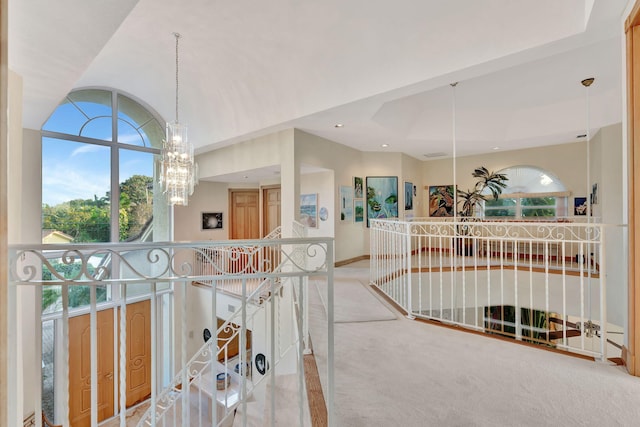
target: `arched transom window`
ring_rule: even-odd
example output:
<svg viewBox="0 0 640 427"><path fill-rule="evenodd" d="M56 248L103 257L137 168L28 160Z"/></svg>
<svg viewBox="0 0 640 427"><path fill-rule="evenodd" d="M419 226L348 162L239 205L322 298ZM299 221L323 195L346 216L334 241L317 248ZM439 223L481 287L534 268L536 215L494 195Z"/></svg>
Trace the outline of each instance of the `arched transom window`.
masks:
<svg viewBox="0 0 640 427"><path fill-rule="evenodd" d="M69 93L51 115L42 128L42 214L43 242L107 242L152 240L153 219L167 216L159 211L161 203L154 204L154 196L158 197L161 192L155 192L154 167L155 159L159 154L164 134L163 122L153 113L139 102L117 91L100 89L84 89Z"/></svg>
<svg viewBox="0 0 640 427"><path fill-rule="evenodd" d="M539 168L531 166L515 166L498 171L508 177L507 186L497 200L490 199L484 202L484 217L493 218L537 219L550 219L567 216L567 200L569 193L564 185L554 174Z"/></svg>

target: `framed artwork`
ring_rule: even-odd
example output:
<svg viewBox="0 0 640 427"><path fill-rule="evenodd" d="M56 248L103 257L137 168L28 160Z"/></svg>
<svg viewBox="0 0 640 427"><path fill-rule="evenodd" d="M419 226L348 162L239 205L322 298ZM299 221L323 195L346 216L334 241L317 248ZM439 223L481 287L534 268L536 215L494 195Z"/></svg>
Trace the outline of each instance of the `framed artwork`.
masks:
<svg viewBox="0 0 640 427"><path fill-rule="evenodd" d="M340 186L340 221L353 221L353 188L349 186Z"/></svg>
<svg viewBox="0 0 640 427"><path fill-rule="evenodd" d="M202 219L201 226L202 230L221 229L223 228L223 212L214 212L212 213L202 213Z"/></svg>
<svg viewBox="0 0 640 427"><path fill-rule="evenodd" d="M363 181L362 177L354 177L354 198L357 199L363 198Z"/></svg>
<svg viewBox="0 0 640 427"><path fill-rule="evenodd" d="M398 178L394 176L382 176L380 177L366 177L366 186L367 192L366 196L367 210L367 227L369 227L369 220L381 218L398 218Z"/></svg>
<svg viewBox="0 0 640 427"><path fill-rule="evenodd" d="M428 209L430 217L453 217L454 211L454 185L439 185L437 186L429 186L429 207Z"/></svg>
<svg viewBox="0 0 640 427"><path fill-rule="evenodd" d="M413 210L414 185L410 182L405 182L404 185L404 196L405 210Z"/></svg>
<svg viewBox="0 0 640 427"><path fill-rule="evenodd" d="M300 222L305 225L311 228L318 228L318 196L316 192L312 194L301 194L300 199Z"/></svg>
<svg viewBox="0 0 640 427"><path fill-rule="evenodd" d="M583 215L587 215L588 208L587 205L587 197L574 197L574 215L577 216Z"/></svg>
<svg viewBox="0 0 640 427"><path fill-rule="evenodd" d="M591 199L591 203L594 204L598 204L598 184L596 183L595 182L592 186Z"/></svg>
<svg viewBox="0 0 640 427"><path fill-rule="evenodd" d="M364 221L364 201L361 199L356 199L358 200L354 200L354 222L358 223Z"/></svg>

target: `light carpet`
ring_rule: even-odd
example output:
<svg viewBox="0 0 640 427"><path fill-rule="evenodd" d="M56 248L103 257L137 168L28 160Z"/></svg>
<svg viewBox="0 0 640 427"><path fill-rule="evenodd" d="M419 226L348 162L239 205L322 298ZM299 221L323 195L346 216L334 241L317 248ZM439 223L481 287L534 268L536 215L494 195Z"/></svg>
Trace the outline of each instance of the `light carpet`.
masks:
<svg viewBox="0 0 640 427"><path fill-rule="evenodd" d="M342 427L501 426L640 426L640 378L629 376L623 368L604 362L594 362L497 339L410 320L399 312L395 321L341 323L335 325L335 405L336 425ZM326 394L326 316L319 302L310 301L310 326L315 357ZM361 269L362 281L367 280L368 269ZM340 267L335 272L336 279L344 278ZM357 298L350 304L359 305ZM354 278L352 270L346 276Z"/></svg>
<svg viewBox="0 0 640 427"><path fill-rule="evenodd" d="M367 285L363 284L359 279L346 276L334 279L334 323L341 323L362 322L396 320L396 315L379 299L374 295ZM326 313L327 307L327 288L326 281L322 280L313 280L312 283L317 291L318 296Z"/></svg>

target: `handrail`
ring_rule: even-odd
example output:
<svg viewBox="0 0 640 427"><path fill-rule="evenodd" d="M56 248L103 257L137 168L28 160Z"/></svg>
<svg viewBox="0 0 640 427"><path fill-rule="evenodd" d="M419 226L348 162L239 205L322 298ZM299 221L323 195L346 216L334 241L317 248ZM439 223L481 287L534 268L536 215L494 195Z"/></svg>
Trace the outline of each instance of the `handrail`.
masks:
<svg viewBox="0 0 640 427"><path fill-rule="evenodd" d="M370 282L406 311L408 318L422 317L475 330L501 334L520 340L533 341L526 336L531 330L530 319L523 310L532 310L548 318L556 312L563 322L560 330L536 331L537 340L560 349L601 358L606 357L606 282L605 229L612 227L604 224L579 222L495 221L474 218L468 220L438 219L413 219L406 221L395 219L371 219L371 271ZM582 324L582 329L570 328L570 324ZM497 309L499 320L487 314L495 315Z"/></svg>
<svg viewBox="0 0 640 427"><path fill-rule="evenodd" d="M42 413L42 426L45 427L64 427L60 424L55 424L48 419L45 414L43 410Z"/></svg>
<svg viewBox="0 0 640 427"><path fill-rule="evenodd" d="M288 238L284 239L184 242L93 244L13 245L9 246L9 298L14 302L18 286L35 286L52 285L61 286L62 309L60 338L61 354L61 393L68 393L68 374L69 324L69 290L76 286L88 286L92 295L88 309L92 318L98 312L93 288L100 285L118 285L125 296L129 287L138 283L153 284L171 283L175 290L165 295L186 295L188 283L197 280L217 281L221 280L260 281L261 285L247 294L247 299L261 305L282 297L282 292L275 292L294 278L303 278L314 274L333 278L333 238ZM206 248L226 250L237 247L252 248L247 254L249 258L244 269L226 274L198 274L193 267L194 253L207 257ZM183 334L181 341L170 335L163 345L175 345L171 352L184 355L182 359L186 361L188 329L186 319L187 308L170 302L169 311L167 315L181 314L183 319L171 318L167 321L180 325L172 334ZM125 358L127 350L125 310L127 302L120 300L115 304L120 306L120 351L116 362L120 364L120 402L122 407L126 398ZM161 350L151 341L152 368L156 369L151 378L158 378L167 366L167 359L159 363L154 353ZM287 333L277 340L282 349L298 346L302 355L302 344L296 344L296 335ZM178 368L182 373L182 382L170 381L169 393L179 393L183 386L188 384L183 378L196 372ZM283 353L270 352L274 345L267 342L262 345L266 356L273 355L273 360L269 360L272 374L279 363L278 359ZM327 320L328 339L328 364L332 367L333 324ZM161 314L153 305L159 294L155 286L151 286L151 319L157 319ZM260 260L262 249L269 250L269 259L278 261L277 266L251 261ZM332 411L333 376L328 369L329 419ZM152 407L163 403L152 380ZM91 386L94 392L97 388L96 365L91 365ZM55 267L72 265L72 277L67 277ZM93 392L90 403L92 419L97 415L97 402ZM265 328L277 328L281 320L266 319ZM163 331L151 320L152 337L159 336ZM96 269L99 259L109 255L113 261ZM288 299L281 309L290 310L291 292L287 291L283 294ZM62 396L60 413L69 414L68 404ZM96 338L96 323L92 319L90 332L92 341ZM93 344L90 349L92 361L98 358ZM307 257L315 257L316 261L308 268ZM215 299L212 295L213 318L216 317ZM51 275L42 276L43 269L51 270ZM152 423L156 422L157 411L153 412ZM227 346L220 342L220 351L224 351ZM272 301L269 305L272 314L274 305ZM121 411L120 417L124 421L125 415ZM210 341L218 343L216 336ZM68 418L62 425L69 424ZM278 253L272 258L270 253ZM256 313L260 310L247 310Z"/></svg>

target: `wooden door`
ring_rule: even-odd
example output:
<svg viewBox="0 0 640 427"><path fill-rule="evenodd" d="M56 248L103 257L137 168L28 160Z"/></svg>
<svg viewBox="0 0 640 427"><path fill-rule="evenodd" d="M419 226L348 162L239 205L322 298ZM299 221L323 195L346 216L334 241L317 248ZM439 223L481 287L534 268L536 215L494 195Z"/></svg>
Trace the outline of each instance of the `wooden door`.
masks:
<svg viewBox="0 0 640 427"><path fill-rule="evenodd" d="M259 190L231 190L231 204L230 208L231 214L230 222L231 228L230 239L260 239L259 220Z"/></svg>
<svg viewBox="0 0 640 427"><path fill-rule="evenodd" d="M151 393L151 325L150 299L140 302L127 305L127 357L126 394L127 398L126 402L127 408L148 398Z"/></svg>
<svg viewBox="0 0 640 427"><path fill-rule="evenodd" d="M263 188L263 236L267 235L281 225L281 188L279 187Z"/></svg>
<svg viewBox="0 0 640 427"><path fill-rule="evenodd" d="M150 342L151 324L150 301L147 300L127 305L127 357L126 368L127 408L149 397L151 392L151 347ZM70 421L72 427L91 426L91 364L90 341L90 314L69 318L69 357ZM114 332L113 309L108 309L97 312L98 394L98 422L114 415L114 387L117 387L117 379L114 379L114 336L118 331Z"/></svg>
<svg viewBox="0 0 640 427"><path fill-rule="evenodd" d="M69 318L69 325L69 412L70 422L73 427L91 426L91 355L90 344L91 340L90 321L90 314ZM98 422L114 415L114 329L113 310L109 309L97 312L97 352L98 402Z"/></svg>

